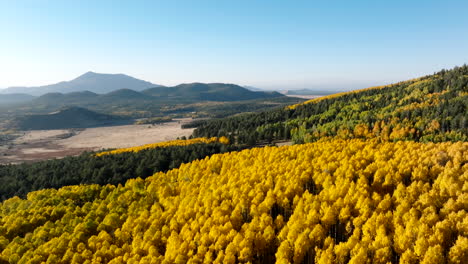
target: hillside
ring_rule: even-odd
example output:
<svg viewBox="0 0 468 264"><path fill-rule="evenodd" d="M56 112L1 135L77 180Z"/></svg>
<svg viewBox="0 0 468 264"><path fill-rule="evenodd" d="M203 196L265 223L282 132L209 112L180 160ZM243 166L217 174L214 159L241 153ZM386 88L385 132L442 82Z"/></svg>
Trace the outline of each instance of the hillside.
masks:
<svg viewBox="0 0 468 264"><path fill-rule="evenodd" d="M225 119L215 120L199 123L193 135L206 137L217 136L228 136L240 143L251 143L287 139L296 142L313 142L324 137L355 138L370 138L375 137L385 140L447 141L468 140L468 66L464 65L450 70L444 70L432 75L386 86L376 87L345 93L340 93L315 99L283 109L278 109L260 113L241 115Z"/></svg>
<svg viewBox="0 0 468 264"><path fill-rule="evenodd" d="M142 93L128 89L120 89L104 94L98 94L87 91L67 93L66 94L58 93L48 93L39 97L32 101L31 105L38 107L43 106L48 108L72 106L87 107L99 105L103 108L109 108L118 106L119 104L136 103L148 103L154 99Z"/></svg>
<svg viewBox="0 0 468 264"><path fill-rule="evenodd" d="M140 92L129 89L120 89L104 94L97 94L89 91L85 91L69 93L48 93L37 98L30 103L33 105L55 105L59 106L72 105L76 105L84 107L95 104L116 106L120 103L126 103L131 102L136 104L161 103L172 103L177 102L194 103L210 101L218 102L229 101L243 101L259 99L269 99L285 97L279 93L271 92L253 92L239 86L230 84L206 84L198 83L196 84L181 85L173 87L160 87L148 89Z"/></svg>
<svg viewBox="0 0 468 264"><path fill-rule="evenodd" d="M94 127L99 126L112 125L118 123L122 124L130 121L119 117L103 114L102 114L78 107L69 107L53 113L41 115L30 115L18 118L13 122L13 126L18 129L25 130L42 130L55 129L78 128Z"/></svg>
<svg viewBox="0 0 468 264"><path fill-rule="evenodd" d="M82 91L89 91L100 94L108 93L115 90L122 89L130 89L140 91L149 88L159 86L149 82L143 81L124 74L105 74L92 72L90 71L70 81L65 81L54 84L34 87L11 87L0 91L0 93L24 93L32 95L43 95L47 93L68 93Z"/></svg>
<svg viewBox="0 0 468 264"><path fill-rule="evenodd" d="M115 103L119 101L150 101L155 99L151 97L139 92L129 89L118 89L120 90L113 91L109 93L102 95L97 98L97 101L104 102Z"/></svg>
<svg viewBox="0 0 468 264"><path fill-rule="evenodd" d="M409 142L389 143L355 140L337 140L279 148L259 148L213 156L187 164L166 173L158 173L144 180L140 179L128 180L125 186L101 185L68 186L57 190L50 189L29 193L27 199L13 198L0 204L0 260L4 262L31 262L78 263L92 262L109 263L374 263L439 263L462 264L468 259L468 235L467 230L466 191L468 146L467 142L428 144Z"/></svg>
<svg viewBox="0 0 468 264"><path fill-rule="evenodd" d="M214 83L191 83L189 84L183 84L172 87L158 87L145 90L143 93L156 97L187 100L206 101L234 101L249 100L265 98L281 97L281 94L274 92L251 91L243 87L234 84Z"/></svg>

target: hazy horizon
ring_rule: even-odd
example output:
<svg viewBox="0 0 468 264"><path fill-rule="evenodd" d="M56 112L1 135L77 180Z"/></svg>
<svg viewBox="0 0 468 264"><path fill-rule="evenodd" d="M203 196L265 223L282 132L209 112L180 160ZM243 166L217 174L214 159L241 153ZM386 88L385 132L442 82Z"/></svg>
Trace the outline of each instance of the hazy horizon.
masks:
<svg viewBox="0 0 468 264"><path fill-rule="evenodd" d="M121 73L160 85L173 86L181 83L204 82L232 83L264 89L315 89L350 90L392 83L414 78L462 65L468 61L466 49L468 45L468 18L464 13L468 6L466 1L399 1L385 2L363 1L356 2L338 1L334 5L306 2L196 1L159 2L147 1L138 2L102 1L86 1L73 2L53 1L42 2L38 1L0 2L0 23L8 26L0 29L0 88L47 85L70 80L88 71L103 73Z"/></svg>
<svg viewBox="0 0 468 264"><path fill-rule="evenodd" d="M361 83L351 82L351 83L355 85L350 85L350 82L345 82L341 86L334 83L331 84L324 81L321 84L317 83L313 85L305 86L306 85L292 86L284 86L280 85L266 86L261 87L247 84L233 83L234 84L249 88L256 88L264 90L299 90L303 89L318 90L343 91L350 90L359 89L382 84L374 84L370 82L368 83L363 82ZM78 75L73 78L67 80L63 80L57 81L53 83L49 83L34 85L17 85L6 87L0 87L0 91L8 88L25 87L37 87L51 85L56 84L62 82L67 82L79 77L86 73L81 73L83 74ZM130 76L144 81L150 82L156 85L173 86L181 84L190 83L196 83L201 81L195 81L165 85L154 81L142 79L138 78L139 77L129 75ZM86 71L100 74L123 74L127 75L129 74L121 73L108 73L92 71ZM215 81L209 82L202 82L205 83L220 83ZM223 83L229 83L228 81ZM389 84L388 82L384 84Z"/></svg>

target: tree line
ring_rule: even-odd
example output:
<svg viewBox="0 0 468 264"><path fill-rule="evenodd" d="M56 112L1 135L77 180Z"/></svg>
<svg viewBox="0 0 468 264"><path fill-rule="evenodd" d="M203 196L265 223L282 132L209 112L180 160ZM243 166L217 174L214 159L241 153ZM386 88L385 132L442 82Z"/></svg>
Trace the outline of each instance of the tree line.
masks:
<svg viewBox="0 0 468 264"><path fill-rule="evenodd" d="M240 148L216 142L207 144L201 143L182 146L173 146L145 149L138 152L125 152L117 154L97 156L93 153L88 152L76 157L68 157L61 159L43 161L39 162L0 166L0 197L1 201L14 196L24 197L28 192L48 188L58 188L69 185L88 184L123 184L129 179L138 177L145 178L157 172L176 168L183 164L197 159L201 159L214 154L237 150Z"/></svg>

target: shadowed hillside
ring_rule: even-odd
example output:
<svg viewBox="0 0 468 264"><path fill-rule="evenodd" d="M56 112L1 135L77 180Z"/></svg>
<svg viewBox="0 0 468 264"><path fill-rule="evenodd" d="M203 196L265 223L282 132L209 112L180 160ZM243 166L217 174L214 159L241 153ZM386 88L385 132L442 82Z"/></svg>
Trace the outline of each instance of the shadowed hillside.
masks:
<svg viewBox="0 0 468 264"><path fill-rule="evenodd" d="M84 108L76 107L70 107L53 113L41 115L30 115L18 118L13 123L13 127L23 130L41 130L56 129L77 128L81 128L130 123L126 120L120 117L97 113Z"/></svg>

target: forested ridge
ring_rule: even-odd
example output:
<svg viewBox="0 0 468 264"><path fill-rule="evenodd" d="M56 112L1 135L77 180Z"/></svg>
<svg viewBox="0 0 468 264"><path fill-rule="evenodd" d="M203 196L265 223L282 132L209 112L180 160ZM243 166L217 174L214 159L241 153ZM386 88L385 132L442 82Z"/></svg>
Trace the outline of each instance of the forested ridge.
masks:
<svg viewBox="0 0 468 264"><path fill-rule="evenodd" d="M385 141L408 140L427 142L458 141L468 141L468 65L449 70L443 70L435 74L412 80L384 86L337 94L323 97L285 108L258 113L240 115L223 119L209 120L192 125L198 127L194 132L194 136L210 137L215 136L226 136L239 143L246 143L252 145L260 141L270 142L276 140L290 139L297 143L312 142L325 137L337 137L345 139L354 138L366 138L377 137Z"/></svg>
<svg viewBox="0 0 468 264"><path fill-rule="evenodd" d="M328 96L275 110L189 124L196 127L193 139L172 141L97 153L86 153L81 156L29 164L0 166L0 194L3 201L0 205L0 263L306 263L337 263L468 264L468 65L395 84ZM293 140L294 146L244 148L274 142L278 140Z"/></svg>

